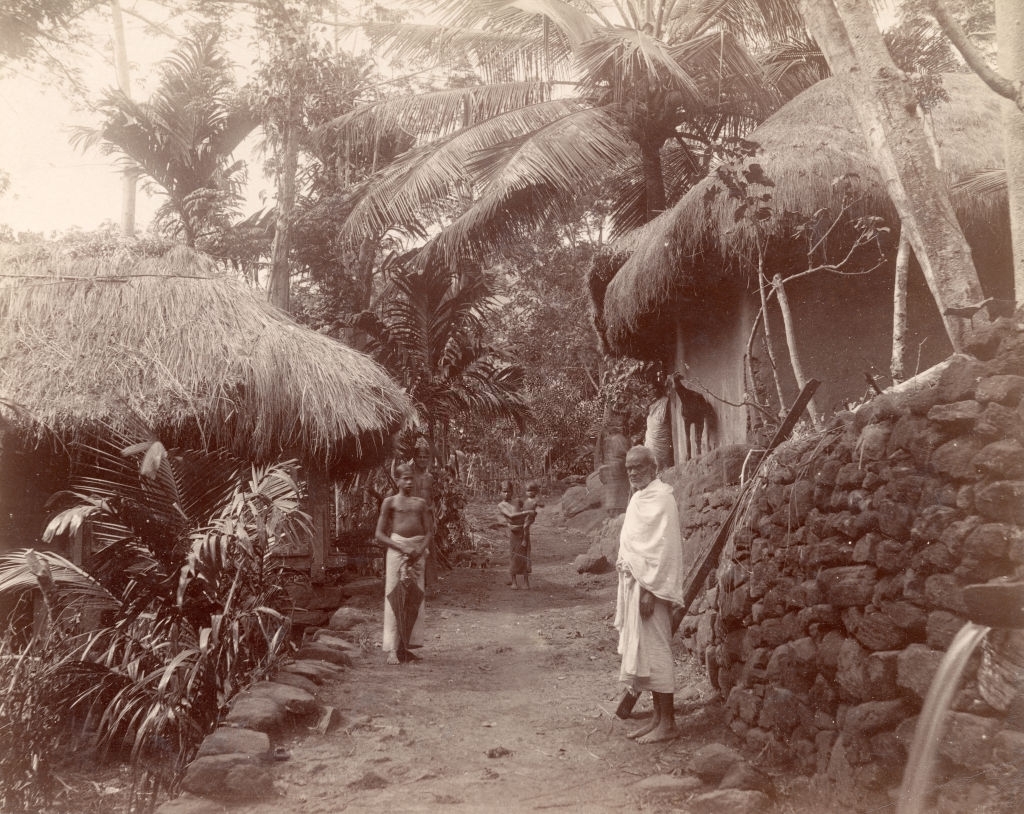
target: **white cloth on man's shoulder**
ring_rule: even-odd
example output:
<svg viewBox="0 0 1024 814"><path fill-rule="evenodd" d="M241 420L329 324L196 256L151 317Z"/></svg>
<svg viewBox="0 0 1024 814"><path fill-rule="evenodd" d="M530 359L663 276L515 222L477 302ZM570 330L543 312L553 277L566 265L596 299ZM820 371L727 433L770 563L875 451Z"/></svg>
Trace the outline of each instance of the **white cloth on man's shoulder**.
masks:
<svg viewBox="0 0 1024 814"><path fill-rule="evenodd" d="M618 561L627 565L634 578L651 593L674 604L681 604L683 600L683 555L678 513L672 487L656 478L646 487L633 495L627 507L620 536Z"/></svg>
<svg viewBox="0 0 1024 814"><path fill-rule="evenodd" d="M620 680L631 685L633 689L667 693L674 693L674 671L671 650L671 607L682 602L682 547L677 510L671 486L657 479L632 496L623 522L617 564L619 579L615 624L619 632L618 652L622 657ZM649 619L641 619L639 608L642 587L659 598Z"/></svg>

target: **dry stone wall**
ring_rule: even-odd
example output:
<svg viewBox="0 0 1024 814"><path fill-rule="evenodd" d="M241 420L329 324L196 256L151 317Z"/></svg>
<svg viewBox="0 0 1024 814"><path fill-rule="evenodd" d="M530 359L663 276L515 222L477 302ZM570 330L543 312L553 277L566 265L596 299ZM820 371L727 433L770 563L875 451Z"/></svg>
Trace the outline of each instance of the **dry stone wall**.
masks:
<svg viewBox="0 0 1024 814"><path fill-rule="evenodd" d="M933 385L901 395L882 394L853 413L838 415L824 432L790 441L765 462L711 587L681 625L683 642L708 668L710 677L726 699L730 729L761 755L812 775L845 802L866 808L891 804L893 788L898 787L918 711L944 652L967 618L961 588L1005 575L1024 577L1024 320L1019 318L998 322L973 348L974 354L954 357ZM1002 692L985 692L984 668L979 691L977 654L942 742L940 777L950 781L939 794L938 810L959 811L964 800L983 801L1001 793L990 770L1015 766L1019 782L1024 750L1024 716L1013 713L1020 701L1011 670L1003 670Z"/></svg>

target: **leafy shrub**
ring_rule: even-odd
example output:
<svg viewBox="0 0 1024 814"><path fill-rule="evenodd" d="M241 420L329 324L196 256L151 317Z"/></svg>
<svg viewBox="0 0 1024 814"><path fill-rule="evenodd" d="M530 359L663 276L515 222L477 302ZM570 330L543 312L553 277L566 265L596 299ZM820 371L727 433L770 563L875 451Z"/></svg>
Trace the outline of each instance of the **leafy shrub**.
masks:
<svg viewBox="0 0 1024 814"><path fill-rule="evenodd" d="M435 520L434 545L439 558L447 564L453 562L457 552L470 550L474 547L465 511L466 501L461 483L445 469L439 469L434 472L434 504Z"/></svg>
<svg viewBox="0 0 1024 814"><path fill-rule="evenodd" d="M100 752L128 755L139 779L153 793L161 787L173 786L205 735L214 728L233 696L244 686L268 674L289 646L289 601L273 565L274 548L311 536L307 517L300 511L294 461L256 469L220 453L168 451L158 442L145 442L117 451L97 449L79 489L61 497L72 504L53 517L44 534L45 542L67 541L71 550L83 550L84 568L53 552L18 551L0 558L0 595L39 589L47 607L51 644L41 670L40 699L51 712L95 726Z"/></svg>
<svg viewBox="0 0 1024 814"><path fill-rule="evenodd" d="M9 631L0 641L0 810L7 812L35 812L43 810L52 798L54 790L53 761L54 747L59 745L63 731L57 714L42 699L44 663L39 656L40 646L34 641L29 647L16 651Z"/></svg>

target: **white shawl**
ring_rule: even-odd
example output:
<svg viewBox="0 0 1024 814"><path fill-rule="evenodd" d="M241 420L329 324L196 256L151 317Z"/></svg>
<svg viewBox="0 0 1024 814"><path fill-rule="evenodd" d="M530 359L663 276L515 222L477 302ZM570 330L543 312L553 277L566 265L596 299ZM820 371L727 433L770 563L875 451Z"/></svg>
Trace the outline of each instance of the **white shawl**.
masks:
<svg viewBox="0 0 1024 814"><path fill-rule="evenodd" d="M628 505L621 531L617 567L620 571L627 570L639 584L653 594L674 604L682 604L683 554L678 514L672 487L656 478L646 487L633 495Z"/></svg>

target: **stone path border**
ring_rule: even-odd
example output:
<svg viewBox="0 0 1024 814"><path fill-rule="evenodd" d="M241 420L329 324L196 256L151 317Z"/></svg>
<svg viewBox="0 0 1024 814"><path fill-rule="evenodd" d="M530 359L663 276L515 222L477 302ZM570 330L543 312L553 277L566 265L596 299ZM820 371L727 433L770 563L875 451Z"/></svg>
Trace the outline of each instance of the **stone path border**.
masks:
<svg viewBox="0 0 1024 814"><path fill-rule="evenodd" d="M319 686L340 678L360 651L360 645L347 639L344 632L365 619L361 611L341 607L332 617L329 628L308 631L293 660L283 665L271 680L256 682L232 698L228 713L218 727L204 739L194 760L186 767L180 795L159 805L154 814L222 814L234 805L273 797L275 767L290 756L279 743L288 732L301 725L329 725L335 712L318 701Z"/></svg>

